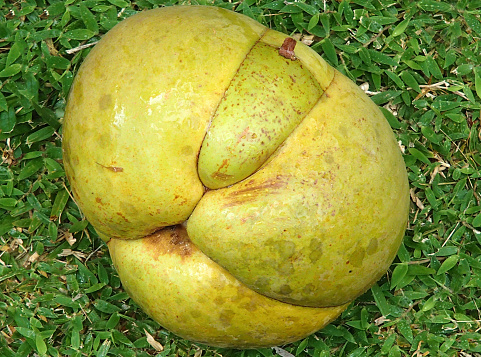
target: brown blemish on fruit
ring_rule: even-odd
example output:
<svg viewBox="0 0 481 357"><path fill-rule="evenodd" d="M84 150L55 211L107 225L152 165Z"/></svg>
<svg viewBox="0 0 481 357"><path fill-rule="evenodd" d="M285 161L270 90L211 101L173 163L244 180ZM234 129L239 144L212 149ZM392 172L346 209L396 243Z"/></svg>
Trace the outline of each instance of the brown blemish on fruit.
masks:
<svg viewBox="0 0 481 357"><path fill-rule="evenodd" d="M191 312L190 310L190 315L195 319L197 319L202 315L200 311L196 310L192 310Z"/></svg>
<svg viewBox="0 0 481 357"><path fill-rule="evenodd" d="M223 305L225 303L225 299L223 297L219 296L218 296L213 300L216 305Z"/></svg>
<svg viewBox="0 0 481 357"><path fill-rule="evenodd" d="M193 155L194 151L192 147L193 146L186 145L182 147L181 152L183 155L188 156Z"/></svg>
<svg viewBox="0 0 481 357"><path fill-rule="evenodd" d="M194 247L189 238L186 229L180 225L167 227L157 231L143 239L143 242L147 249L154 259L158 260L160 255L164 255L168 254L173 255L177 255L183 258L190 256L193 252Z"/></svg>
<svg viewBox="0 0 481 357"><path fill-rule="evenodd" d="M218 169L213 173L211 174L212 178L220 180L230 180L233 176L220 171L225 170L229 167L230 161L229 159L224 159Z"/></svg>
<svg viewBox="0 0 481 357"><path fill-rule="evenodd" d="M229 161L231 160L227 159L224 159L222 163L217 172L218 172L224 168L227 168L229 165Z"/></svg>
<svg viewBox="0 0 481 357"><path fill-rule="evenodd" d="M225 181L229 180L234 176L232 175L231 175L223 173L217 171L213 173L212 176L215 179L223 180Z"/></svg>
<svg viewBox="0 0 481 357"><path fill-rule="evenodd" d="M125 222L129 222L129 220L120 212L115 213L122 218Z"/></svg>
<svg viewBox="0 0 481 357"><path fill-rule="evenodd" d="M219 319L221 323L225 326L230 326L231 324L232 319L235 315L235 314L232 310L228 309L227 309L220 311Z"/></svg>
<svg viewBox="0 0 481 357"><path fill-rule="evenodd" d="M101 110L105 110L109 108L111 106L112 102L112 96L109 94L105 94L100 98L99 103L99 109Z"/></svg>
<svg viewBox="0 0 481 357"><path fill-rule="evenodd" d="M100 166L101 166L106 169L113 172L123 172L124 169L122 167L108 166L103 165L97 162L96 163Z"/></svg>
<svg viewBox="0 0 481 357"><path fill-rule="evenodd" d="M230 207L254 200L260 196L260 197L271 194L276 194L278 190L288 185L288 181L283 175L277 175L275 178L267 180L258 184L253 178L247 182L244 188L233 191L228 194L226 198L227 198L228 202L223 205L223 208Z"/></svg>

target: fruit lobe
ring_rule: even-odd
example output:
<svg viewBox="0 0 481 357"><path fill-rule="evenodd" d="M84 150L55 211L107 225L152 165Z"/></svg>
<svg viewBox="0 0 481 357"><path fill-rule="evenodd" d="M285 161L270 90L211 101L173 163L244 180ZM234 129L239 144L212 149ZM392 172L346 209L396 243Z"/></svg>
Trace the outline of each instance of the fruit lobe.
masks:
<svg viewBox="0 0 481 357"><path fill-rule="evenodd" d="M141 240L110 240L108 244L114 264L121 278L123 285L145 312L155 319L162 322L163 326L189 340L224 347L241 348L268 347L295 341L317 331L338 316L347 306L340 306L329 308L313 308L296 306L268 298L257 293L248 288L191 244L183 226L178 226L165 229Z"/></svg>
<svg viewBox="0 0 481 357"><path fill-rule="evenodd" d="M194 243L206 254L251 288L263 294L283 301L306 306L333 306L348 302L368 289L388 268L395 256L404 232L409 204L407 179L403 173L405 166L391 130L379 109L346 77L337 71L332 82L316 105L262 168L247 179L227 188L207 192L196 207L187 224L188 233Z"/></svg>
<svg viewBox="0 0 481 357"><path fill-rule="evenodd" d="M69 95L63 132L65 169L78 203L89 220L103 238L140 238L160 228L185 221L205 191L197 173L197 156L207 129L221 99L246 55L266 30L263 26L248 18L240 20L236 13L212 7L172 7L145 12L124 21L107 33L91 51L78 72ZM185 16L189 17L189 30L192 35L178 38L184 32Z"/></svg>
<svg viewBox="0 0 481 357"><path fill-rule="evenodd" d="M319 99L322 93L321 88L308 69L304 68L300 62L287 60L278 54L278 48L263 43L261 38L248 53L231 82L214 116L199 153L198 169L200 178L204 185L212 189L223 187L236 183L252 174L265 162L301 121Z"/></svg>

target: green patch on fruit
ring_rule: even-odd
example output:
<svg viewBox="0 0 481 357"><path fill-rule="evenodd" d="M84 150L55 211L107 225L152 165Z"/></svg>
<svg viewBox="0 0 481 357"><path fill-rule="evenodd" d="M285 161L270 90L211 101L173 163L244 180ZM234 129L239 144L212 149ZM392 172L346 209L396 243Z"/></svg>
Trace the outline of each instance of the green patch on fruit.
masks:
<svg viewBox="0 0 481 357"><path fill-rule="evenodd" d="M214 189L228 186L248 177L260 167L303 119L319 99L322 94L322 90L310 71L302 65L301 61L287 59L279 55L278 48L258 41L248 54L236 73L218 107L200 151L198 164L199 176L205 186Z"/></svg>

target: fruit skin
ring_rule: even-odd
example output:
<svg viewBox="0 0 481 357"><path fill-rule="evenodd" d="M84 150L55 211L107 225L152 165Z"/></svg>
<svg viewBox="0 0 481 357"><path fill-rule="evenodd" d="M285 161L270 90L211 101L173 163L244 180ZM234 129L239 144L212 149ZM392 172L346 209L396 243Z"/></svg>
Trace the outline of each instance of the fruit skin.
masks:
<svg viewBox="0 0 481 357"><path fill-rule="evenodd" d="M406 226L409 203L408 186L403 162L390 128L379 110L352 81L336 71L333 81L320 100L278 150L261 169L242 182L223 189L208 191L196 207L188 221L187 228L191 240L207 255L247 285L260 293L282 301L305 306L335 306L349 302L364 292L386 272L397 252Z"/></svg>
<svg viewBox="0 0 481 357"><path fill-rule="evenodd" d="M394 135L379 109L359 88L301 42L295 46L296 75L288 78L282 68L292 62L277 53L287 35L268 29L245 16L214 7L188 6L150 10L131 17L110 30L87 57L76 76L68 99L63 130L64 167L78 205L107 244L116 268L128 293L156 321L183 337L216 346L245 348L283 344L305 337L338 316L349 302L370 287L388 268L402 240L408 214L409 199L407 175ZM309 95L310 100L289 103L302 118L292 127L289 115L270 118L269 125L256 128L266 135L251 135L252 126L241 119L255 107L273 110L259 99L262 94L240 99L238 113L230 111L230 119L219 125L220 103L235 103L235 79L250 78L242 65L259 49L274 74L265 88L280 84L284 98L289 99L288 85L295 96ZM227 139L229 135L237 143L255 143L252 150L235 150ZM227 143L221 150L204 151L203 146ZM255 162L239 175L248 160ZM273 98L279 108L285 99ZM171 236L172 232L183 238L179 241ZM223 157L211 157L222 150ZM281 135L271 140L272 133ZM219 281L229 282L219 287Z"/></svg>
<svg viewBox="0 0 481 357"><path fill-rule="evenodd" d="M296 341L315 332L336 318L347 307L344 305L327 308L314 308L291 305L261 295L248 288L190 243L185 230L181 225L160 231L147 238L136 240L127 240L111 239L108 244L112 259L122 281L124 287L148 315L162 324L167 329L192 341L223 347L244 348L269 347Z"/></svg>
<svg viewBox="0 0 481 357"><path fill-rule="evenodd" d="M161 10L147 11L129 18L110 30L90 52L76 75L67 103L63 136L64 161L66 171L78 204L102 238L140 238L164 226L181 223L186 220L204 193L204 188L197 175L197 156L210 121L231 80L247 53L266 29L255 21L223 9L211 7L169 7Z"/></svg>

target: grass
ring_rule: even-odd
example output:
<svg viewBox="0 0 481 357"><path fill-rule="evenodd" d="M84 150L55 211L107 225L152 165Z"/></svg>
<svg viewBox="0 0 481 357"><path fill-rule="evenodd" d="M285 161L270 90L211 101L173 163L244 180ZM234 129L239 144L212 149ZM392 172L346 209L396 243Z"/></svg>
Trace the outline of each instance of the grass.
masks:
<svg viewBox="0 0 481 357"><path fill-rule="evenodd" d="M332 324L308 338L281 348L243 351L210 348L185 341L164 330L139 310L122 289L106 249L72 200L62 165L61 126L66 97L76 71L91 48L78 49L82 45L93 44L119 21L143 9L176 4L177 0L64 0L23 0L0 3L0 147L2 154L0 177L0 355L5 357L30 356L270 356L277 354L284 356L481 356L481 189L479 185L481 158L481 1L391 0L294 1L248 0L227 3L221 0L190 2L226 7L245 14L270 27L291 35L300 34L331 64L361 85L382 109L403 148L411 186L412 208L404 242L388 274L355 302Z"/></svg>

